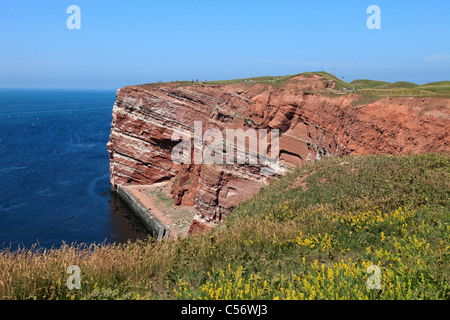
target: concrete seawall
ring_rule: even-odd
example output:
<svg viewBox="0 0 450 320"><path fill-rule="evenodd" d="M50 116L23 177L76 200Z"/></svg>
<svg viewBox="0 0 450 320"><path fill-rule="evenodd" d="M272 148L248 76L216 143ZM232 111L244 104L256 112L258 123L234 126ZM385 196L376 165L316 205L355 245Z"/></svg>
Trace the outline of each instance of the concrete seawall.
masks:
<svg viewBox="0 0 450 320"><path fill-rule="evenodd" d="M159 241L169 237L170 231L165 225L152 214L151 210L145 207L140 200L136 198L131 190L124 186L117 185L117 193L127 204L135 214L136 214L155 237Z"/></svg>

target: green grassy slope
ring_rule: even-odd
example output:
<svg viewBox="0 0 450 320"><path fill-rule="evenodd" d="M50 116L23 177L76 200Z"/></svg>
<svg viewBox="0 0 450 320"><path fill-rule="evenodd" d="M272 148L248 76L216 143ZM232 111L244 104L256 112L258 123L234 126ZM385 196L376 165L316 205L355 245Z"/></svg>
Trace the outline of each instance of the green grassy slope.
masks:
<svg viewBox="0 0 450 320"><path fill-rule="evenodd" d="M0 297L50 299L296 299L450 299L450 157L442 155L378 156L332 158L310 163L271 183L256 196L234 210L225 223L210 231L174 241L158 243L151 240L123 245L98 246L87 248L70 246L33 255L26 250L14 255L5 250L0 256ZM82 271L82 289L70 291L65 286L68 275L64 272L69 264L78 264ZM373 264L381 269L380 290L368 289L367 282L370 275L366 271Z"/></svg>
<svg viewBox="0 0 450 320"><path fill-rule="evenodd" d="M430 91L436 94L437 95L446 96L446 97L450 96L450 81L442 81L438 82L428 83L417 87L418 88L424 90Z"/></svg>
<svg viewBox="0 0 450 320"><path fill-rule="evenodd" d="M405 81L400 81L390 84L387 85L386 88L415 88L419 86L418 84L413 83Z"/></svg>
<svg viewBox="0 0 450 320"><path fill-rule="evenodd" d="M383 81L379 81L366 79L359 79L352 81L351 84L352 85L359 89L364 89L375 88L380 87L378 88L385 87L391 84L391 83Z"/></svg>
<svg viewBox="0 0 450 320"><path fill-rule="evenodd" d="M358 88L358 93L362 95L383 97L386 96L415 96L446 97L450 97L450 81L444 81L429 83L421 85L404 81L400 81L393 83L369 80L355 80L350 83Z"/></svg>

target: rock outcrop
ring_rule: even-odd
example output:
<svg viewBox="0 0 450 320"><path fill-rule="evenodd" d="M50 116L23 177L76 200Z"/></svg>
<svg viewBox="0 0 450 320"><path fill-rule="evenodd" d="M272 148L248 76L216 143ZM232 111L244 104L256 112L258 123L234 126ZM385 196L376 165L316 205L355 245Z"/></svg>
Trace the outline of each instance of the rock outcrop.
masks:
<svg viewBox="0 0 450 320"><path fill-rule="evenodd" d="M217 222L223 220L236 205L256 194L263 185L270 181L272 176L263 174L261 167L242 164L209 165L205 164L182 164L172 161L172 150L180 142L171 140L173 133L193 132L195 120L202 123L202 132L215 127L223 133L227 129L278 129L280 133L279 146L280 165L276 171L282 173L291 167L328 156L341 156L349 154L363 155L372 153L401 154L450 151L449 123L450 117L450 100L439 98L412 98L408 97L384 98L363 105L358 94L321 94L334 87L318 76L307 77L300 75L291 78L281 85L272 83L240 83L213 85L194 84L184 85L174 84L129 86L119 89L113 111L113 121L108 149L110 156L111 183L113 188L119 185L147 185L170 180L174 204L194 206L197 214L191 226L191 232L211 227Z"/></svg>

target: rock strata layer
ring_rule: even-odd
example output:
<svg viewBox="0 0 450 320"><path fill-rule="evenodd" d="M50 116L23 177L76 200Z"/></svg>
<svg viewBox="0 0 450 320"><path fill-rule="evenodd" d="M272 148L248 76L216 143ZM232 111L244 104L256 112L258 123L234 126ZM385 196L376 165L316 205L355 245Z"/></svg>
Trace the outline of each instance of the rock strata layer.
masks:
<svg viewBox="0 0 450 320"><path fill-rule="evenodd" d="M242 83L211 85L196 84L184 85L177 84L129 86L119 89L114 107L110 140L107 145L110 157L111 184L114 189L119 185L148 185L168 181L175 205L195 206L196 214L190 229L190 233L209 228L226 217L238 204L256 194L274 176L263 173L262 167L245 164L182 164L172 161L172 150L180 141L172 141L173 134L193 133L195 122L202 122L201 131L216 128L226 137L226 129L254 129L279 130L279 154L280 166L275 169L276 173L281 174L292 167L329 156L364 155L376 153L393 154L407 154L450 151L450 100L441 98L422 98L400 97L384 98L365 104L357 94L332 94L325 81L319 76L306 77L301 75L293 77L281 85L266 83Z"/></svg>

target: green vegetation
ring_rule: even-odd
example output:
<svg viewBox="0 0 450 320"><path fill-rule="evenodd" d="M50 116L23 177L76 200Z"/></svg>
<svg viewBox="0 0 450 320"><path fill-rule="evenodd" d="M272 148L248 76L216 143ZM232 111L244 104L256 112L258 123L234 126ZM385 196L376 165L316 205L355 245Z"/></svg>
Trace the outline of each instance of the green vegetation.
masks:
<svg viewBox="0 0 450 320"><path fill-rule="evenodd" d="M387 85L386 88L406 88L415 88L419 86L420 85L413 83L404 81L400 81L398 82L397 82L390 84Z"/></svg>
<svg viewBox="0 0 450 320"><path fill-rule="evenodd" d="M362 157L329 158L308 164L281 178L275 180L254 197L234 210L225 223L210 231L181 239L157 243L151 239L120 245L70 246L44 251L31 248L13 252L6 250L0 253L0 297L4 299L244 299L450 299L450 157L446 155L427 154L397 157L377 155ZM65 269L74 263L82 269L81 290L67 290ZM381 269L381 290L368 289L366 285L370 275L366 271L371 264Z"/></svg>
<svg viewBox="0 0 450 320"><path fill-rule="evenodd" d="M159 188L155 190L151 190L150 193L154 195L161 201L166 205L171 206L173 206L174 202L174 200L173 199L168 197L162 192L162 188Z"/></svg>
<svg viewBox="0 0 450 320"><path fill-rule="evenodd" d="M286 82L288 80L297 75L288 75L284 76L265 76L249 78L237 79L231 80L209 81L202 82L209 85L229 84L240 83L256 84L257 83L269 83L273 86L280 86Z"/></svg>
<svg viewBox="0 0 450 320"><path fill-rule="evenodd" d="M382 81L371 80L363 79L359 79L351 82L351 85L356 87L358 89L382 89L403 88L405 89L410 88L414 88L420 85L413 83L405 81L400 81L393 83Z"/></svg>
<svg viewBox="0 0 450 320"><path fill-rule="evenodd" d="M151 83L139 85L142 87L153 87L161 85L167 85L169 84L178 86L201 85L216 85L235 84L239 83L248 85L249 86L260 83L267 84L271 84L274 88L282 85L288 80L297 75L286 75L284 76L265 76L246 78L227 80L222 80L202 81L197 79L190 81L181 81L158 83Z"/></svg>
<svg viewBox="0 0 450 320"><path fill-rule="evenodd" d="M422 85L416 88L421 88L422 90L426 90L432 92L436 95L444 96L449 97L450 95L450 81L442 81L438 82L435 82Z"/></svg>
<svg viewBox="0 0 450 320"><path fill-rule="evenodd" d="M325 85L332 80L335 84L335 87L333 91L329 90L322 92L314 92L315 94L319 94L335 96L338 92L340 95L343 88L352 89L355 87L357 90L357 94L361 96L361 98L357 105L361 104L365 101L372 102L380 98L389 96L396 97L406 96L421 97L450 97L450 81L444 81L436 82L420 85L414 83L403 81L392 83L381 81L362 79L358 79L348 83L326 72L307 72L301 74L305 76L310 76L314 74L321 76ZM351 89L348 93L352 92Z"/></svg>
<svg viewBox="0 0 450 320"><path fill-rule="evenodd" d="M389 85L391 84L391 83L383 81L370 80L366 79L358 79L351 82L351 85L356 87L357 89L361 89L380 88L384 88Z"/></svg>
<svg viewBox="0 0 450 320"><path fill-rule="evenodd" d="M450 86L450 81L438 81L440 82L437 82L427 83L422 86Z"/></svg>
<svg viewBox="0 0 450 320"><path fill-rule="evenodd" d="M357 93L362 96L366 97L380 98L388 96L398 97L399 96L430 97L450 97L450 81L444 81L429 83L421 85L405 81L400 81L393 83L382 81L363 79L358 79L349 83L333 75L323 71L317 72L306 72L299 74L283 76L266 76L229 80L207 81L183 81L160 83L152 83L140 85L146 87L150 88L164 84L179 86L200 85L204 86L211 85L242 84L249 87L255 84L265 84L266 88L261 90L266 90L269 85L276 88L281 86L296 76L301 75L306 77L310 77L314 74L322 77L322 81L325 86L332 81L335 85L334 90L327 90L319 92L313 92L311 93L333 96L343 93L342 89L346 88L349 89L357 88Z"/></svg>
<svg viewBox="0 0 450 320"><path fill-rule="evenodd" d="M358 94L366 96L382 97L389 96L408 96L437 97L435 96L444 97L450 97L450 81L444 81L436 82L420 85L410 82L402 81L391 83L382 81L366 80L355 80L350 83L358 89Z"/></svg>

